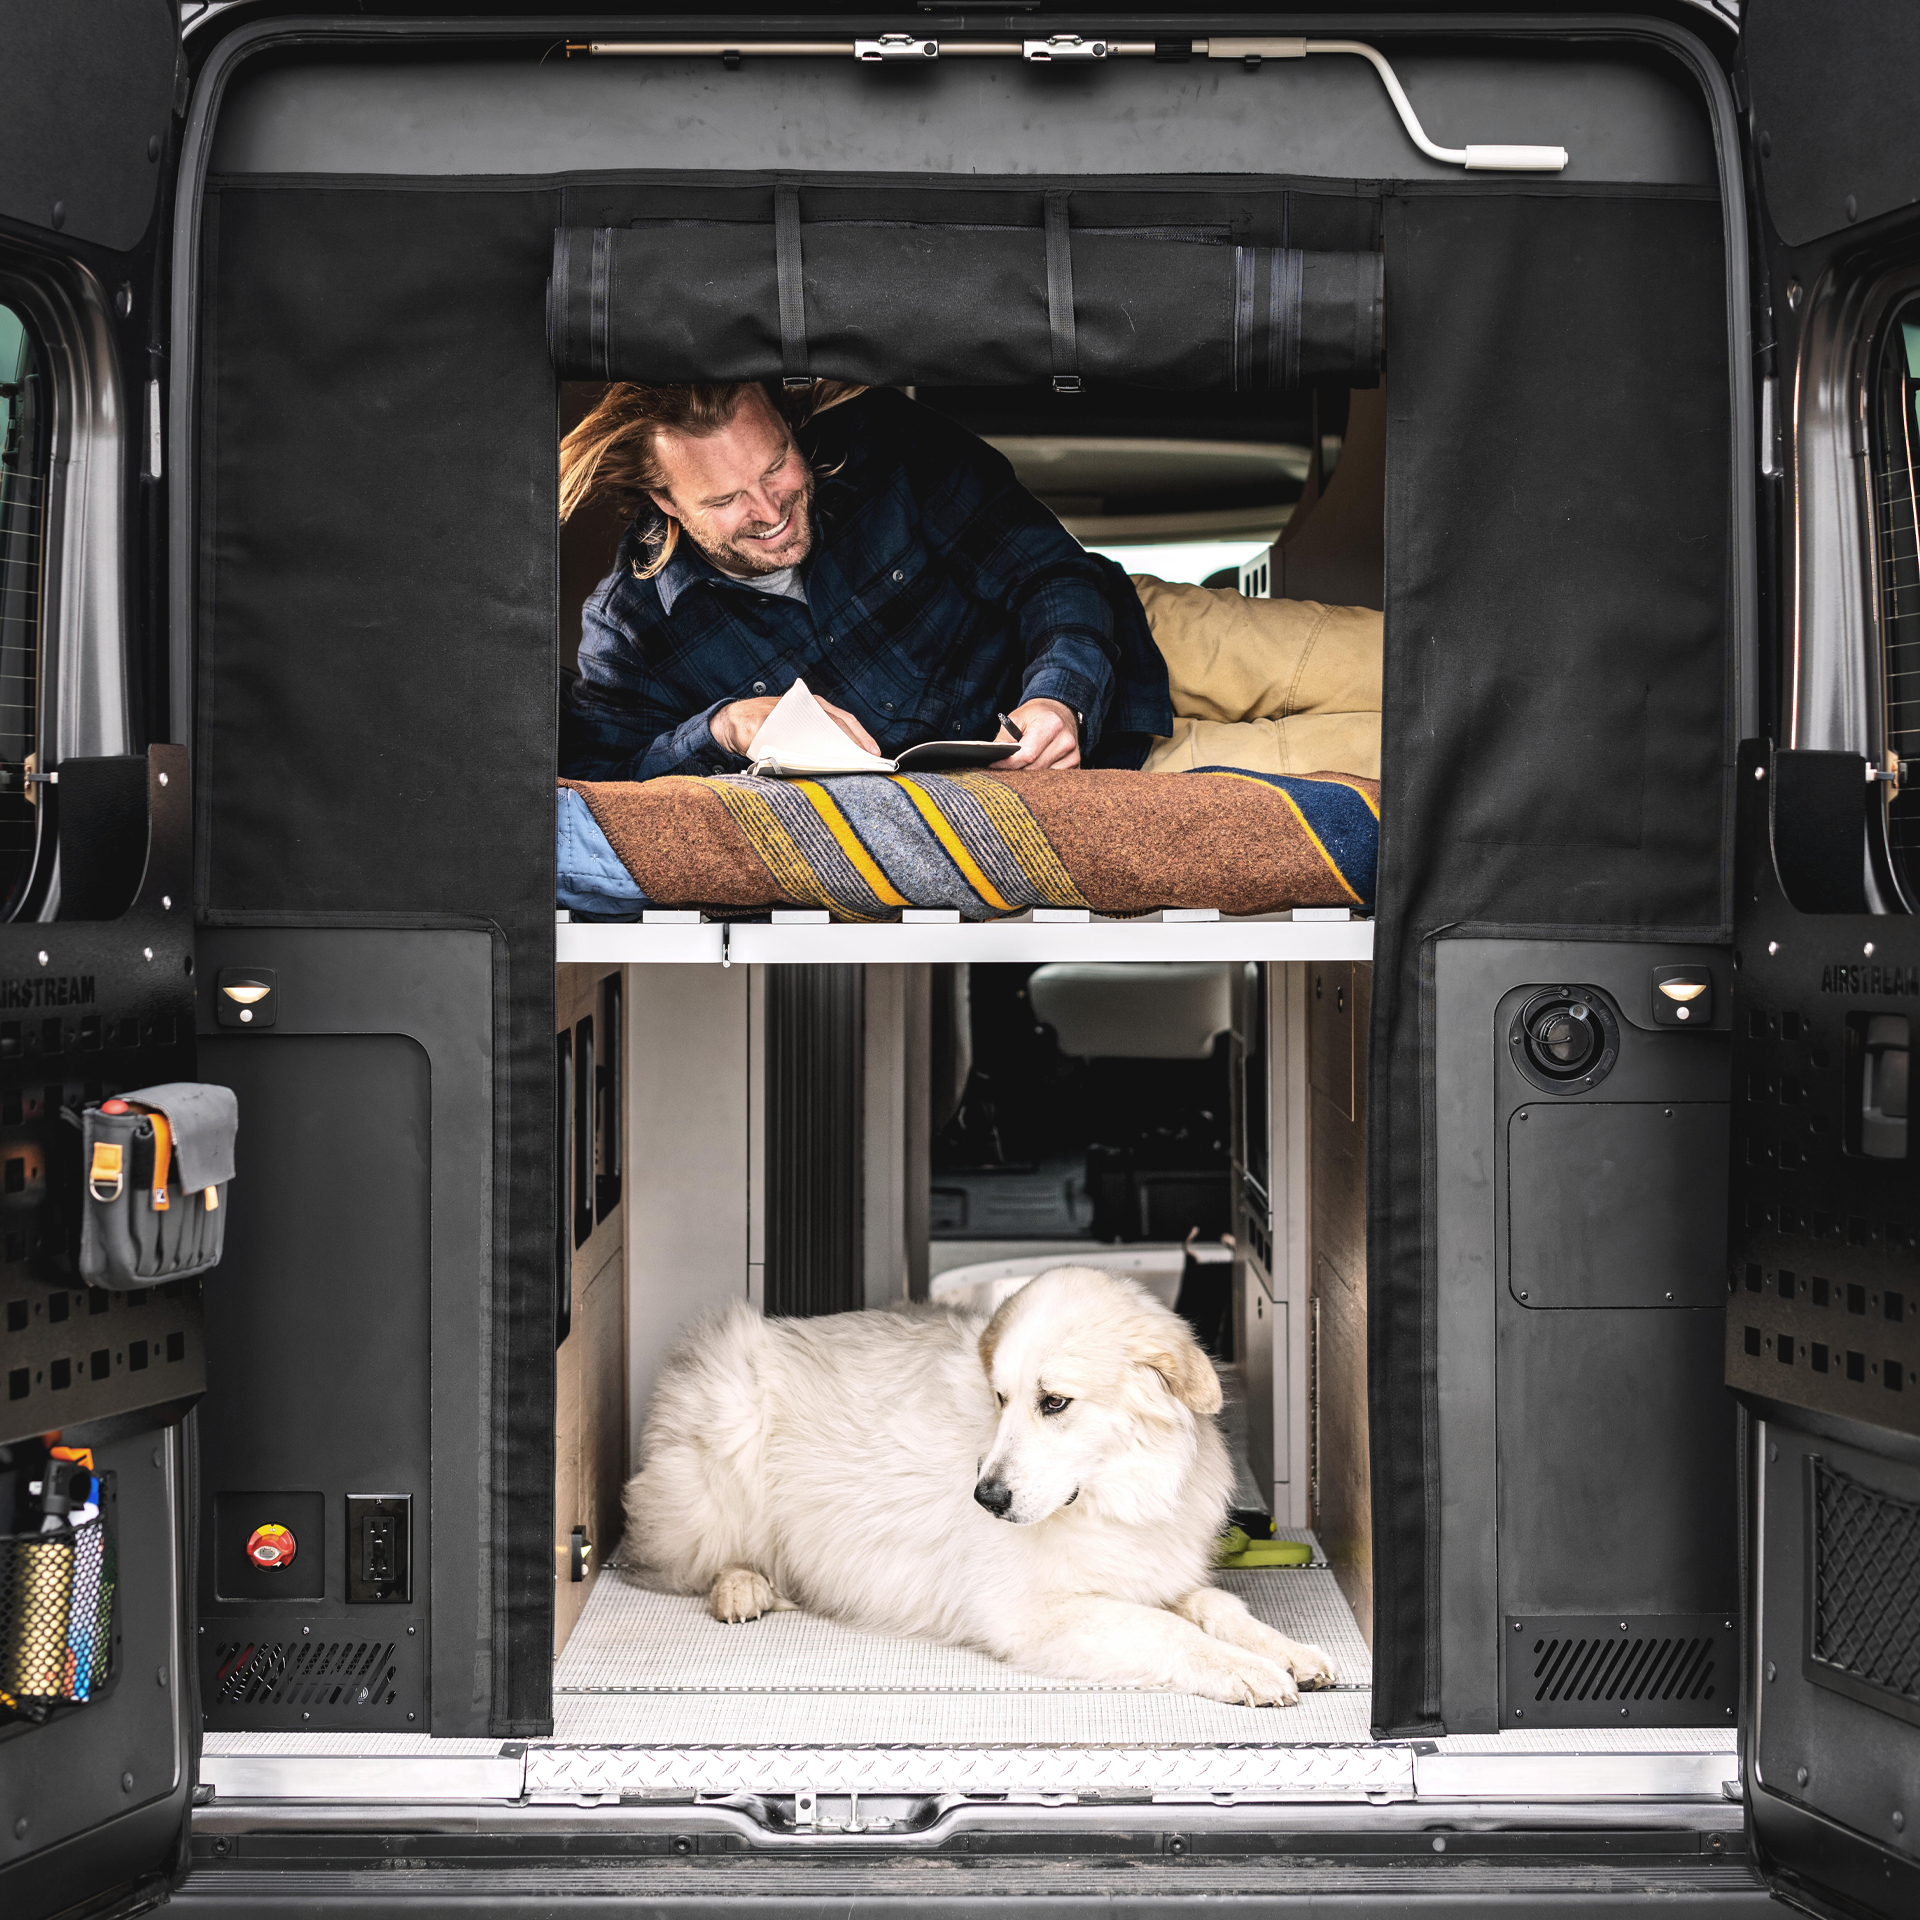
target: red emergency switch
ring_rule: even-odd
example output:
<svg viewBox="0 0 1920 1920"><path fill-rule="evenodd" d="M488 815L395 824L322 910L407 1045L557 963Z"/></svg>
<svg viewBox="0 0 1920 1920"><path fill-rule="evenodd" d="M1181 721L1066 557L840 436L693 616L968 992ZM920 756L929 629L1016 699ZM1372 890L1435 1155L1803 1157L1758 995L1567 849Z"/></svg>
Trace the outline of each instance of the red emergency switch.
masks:
<svg viewBox="0 0 1920 1920"><path fill-rule="evenodd" d="M245 1548L246 1557L253 1566L266 1570L284 1569L292 1563L297 1553L297 1541L290 1529L275 1523L267 1523L256 1528L249 1536Z"/></svg>

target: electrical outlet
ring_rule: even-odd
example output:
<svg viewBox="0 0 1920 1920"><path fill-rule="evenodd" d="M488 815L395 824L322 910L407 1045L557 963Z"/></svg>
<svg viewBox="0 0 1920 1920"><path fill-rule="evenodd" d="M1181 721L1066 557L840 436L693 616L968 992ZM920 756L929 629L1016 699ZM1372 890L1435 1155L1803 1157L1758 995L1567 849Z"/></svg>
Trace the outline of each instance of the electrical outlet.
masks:
<svg viewBox="0 0 1920 1920"><path fill-rule="evenodd" d="M397 1603L411 1600L411 1496L403 1494L373 1495L346 1495L347 1600L354 1603Z"/></svg>

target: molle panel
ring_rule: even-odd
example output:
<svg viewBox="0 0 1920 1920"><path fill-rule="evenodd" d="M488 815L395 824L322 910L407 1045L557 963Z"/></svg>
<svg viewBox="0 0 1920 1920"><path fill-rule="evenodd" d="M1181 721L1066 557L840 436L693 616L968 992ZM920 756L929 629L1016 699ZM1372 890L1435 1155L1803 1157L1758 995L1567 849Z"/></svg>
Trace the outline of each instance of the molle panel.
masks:
<svg viewBox="0 0 1920 1920"><path fill-rule="evenodd" d="M1732 1206L1724 1376L1753 1415L1749 1453L1754 1520L1745 1782L1750 1831L1779 1883L1806 1907L1879 1913L1914 1912L1920 1889L1913 1783L1920 1774L1920 1358L1920 1258L1904 1069L1920 998L1920 937L1908 916L1799 911L1787 897L1775 859L1824 835L1836 866L1858 865L1861 818L1834 806L1825 821L1784 820L1803 769L1762 740L1745 742L1739 755ZM1865 798L1865 761L1853 761L1858 793Z"/></svg>
<svg viewBox="0 0 1920 1920"><path fill-rule="evenodd" d="M1731 1387L1773 1407L1792 1407L1903 1436L1920 1438L1920 1207L1903 1085L1891 1123L1877 1102L1872 1055L1890 1038L1907 1041L1920 1014L1920 932L1909 917L1798 913L1785 898L1771 858L1768 755L1750 747L1741 766L1741 898L1745 903L1736 955L1738 998L1733 1038L1734 1123L1725 1377Z"/></svg>

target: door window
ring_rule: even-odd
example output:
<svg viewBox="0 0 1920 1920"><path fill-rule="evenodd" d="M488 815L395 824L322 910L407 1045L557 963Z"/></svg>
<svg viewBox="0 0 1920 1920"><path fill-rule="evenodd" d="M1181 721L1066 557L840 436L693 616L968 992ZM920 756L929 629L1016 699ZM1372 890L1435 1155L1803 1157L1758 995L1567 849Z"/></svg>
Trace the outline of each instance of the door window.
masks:
<svg viewBox="0 0 1920 1920"><path fill-rule="evenodd" d="M30 872L35 842L33 793L26 776L37 766L44 517L48 442L44 385L32 334L14 309L0 303L0 899L8 916Z"/></svg>
<svg viewBox="0 0 1920 1920"><path fill-rule="evenodd" d="M1920 525L1920 297L1913 297L1895 313L1881 350L1875 407L1873 465L1875 475L1877 586L1886 690L1886 748L1900 763L1903 781L1888 815L1892 840L1910 890L1920 889L1920 563L1915 534Z"/></svg>

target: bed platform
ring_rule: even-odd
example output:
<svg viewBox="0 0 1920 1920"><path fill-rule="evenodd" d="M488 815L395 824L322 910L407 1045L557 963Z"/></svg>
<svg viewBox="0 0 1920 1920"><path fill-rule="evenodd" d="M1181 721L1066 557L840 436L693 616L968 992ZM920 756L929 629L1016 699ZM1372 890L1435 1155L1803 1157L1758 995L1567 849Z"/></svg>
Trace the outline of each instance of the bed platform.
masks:
<svg viewBox="0 0 1920 1920"><path fill-rule="evenodd" d="M1126 918L1044 909L986 923L933 916L873 925L828 924L824 912L776 912L766 921L719 921L690 912L654 911L634 922L598 923L558 919L555 958L561 964L889 964L1056 961L1371 961L1375 924L1340 908L1304 908L1269 915L1233 916L1206 909L1178 909Z"/></svg>

